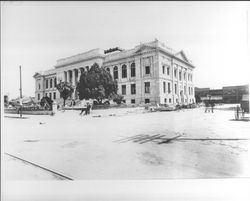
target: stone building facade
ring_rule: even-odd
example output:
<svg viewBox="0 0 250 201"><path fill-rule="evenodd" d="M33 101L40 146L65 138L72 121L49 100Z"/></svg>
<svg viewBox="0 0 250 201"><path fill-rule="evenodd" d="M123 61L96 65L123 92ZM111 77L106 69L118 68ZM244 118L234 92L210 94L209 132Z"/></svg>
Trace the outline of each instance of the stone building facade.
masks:
<svg viewBox="0 0 250 201"><path fill-rule="evenodd" d="M150 42L141 44L129 50L124 50L116 48L110 51L105 51L100 49L96 49L77 55L61 59L59 59L53 69L42 72L38 72L34 74L36 88L35 93L36 101L40 101L43 96L48 96L53 100L57 100L61 97L55 87L55 84L61 81L66 81L72 83L74 87L79 82L81 71L88 71L94 63L97 63L111 73L112 77L118 81L118 93L123 95L125 100L126 104L134 104L155 103L172 105L173 104L187 104L195 102L194 92L193 75L194 66L183 51L176 52L157 40ZM72 97L77 100L78 96L75 91Z"/></svg>

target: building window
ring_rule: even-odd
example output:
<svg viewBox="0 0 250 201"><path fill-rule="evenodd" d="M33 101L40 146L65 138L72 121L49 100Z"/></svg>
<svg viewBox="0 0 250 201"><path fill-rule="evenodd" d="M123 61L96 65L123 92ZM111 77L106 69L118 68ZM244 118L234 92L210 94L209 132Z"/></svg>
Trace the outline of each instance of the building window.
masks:
<svg viewBox="0 0 250 201"><path fill-rule="evenodd" d="M150 82L146 82L144 83L145 85L145 93L150 93Z"/></svg>
<svg viewBox="0 0 250 201"><path fill-rule="evenodd" d="M166 82L164 80L163 85L163 92L166 93Z"/></svg>
<svg viewBox="0 0 250 201"><path fill-rule="evenodd" d="M188 81L190 81L190 74L188 74Z"/></svg>
<svg viewBox="0 0 250 201"><path fill-rule="evenodd" d="M181 74L182 75L180 70L179 74L179 78L180 82L182 78Z"/></svg>
<svg viewBox="0 0 250 201"><path fill-rule="evenodd" d="M175 86L175 94L177 94L177 84L173 85Z"/></svg>
<svg viewBox="0 0 250 201"><path fill-rule="evenodd" d="M57 85L57 80L58 79L54 78L54 87L58 86Z"/></svg>
<svg viewBox="0 0 250 201"><path fill-rule="evenodd" d="M131 99L131 104L135 104L135 99Z"/></svg>
<svg viewBox="0 0 250 201"><path fill-rule="evenodd" d="M56 92L54 92L53 95L53 99L56 99Z"/></svg>
<svg viewBox="0 0 250 201"><path fill-rule="evenodd" d="M176 103L178 103L178 99L176 99Z"/></svg>
<svg viewBox="0 0 250 201"><path fill-rule="evenodd" d="M131 84L131 94L136 94L136 84Z"/></svg>
<svg viewBox="0 0 250 201"><path fill-rule="evenodd" d="M150 99L145 99L145 103L148 104L146 103L150 103Z"/></svg>
<svg viewBox="0 0 250 201"><path fill-rule="evenodd" d="M162 73L165 74L165 66L162 66Z"/></svg>
<svg viewBox="0 0 250 201"><path fill-rule="evenodd" d="M122 85L122 95L126 95L126 85Z"/></svg>
<svg viewBox="0 0 250 201"><path fill-rule="evenodd" d="M190 87L188 87L189 91L189 96L190 94Z"/></svg>
<svg viewBox="0 0 250 201"><path fill-rule="evenodd" d="M171 93L171 88L170 90L171 87L169 82L168 85L168 93Z"/></svg>
<svg viewBox="0 0 250 201"><path fill-rule="evenodd" d="M135 77L136 75L135 63L132 63L131 66L131 77Z"/></svg>
<svg viewBox="0 0 250 201"><path fill-rule="evenodd" d="M106 68L106 71L110 73L110 68Z"/></svg>
<svg viewBox="0 0 250 201"><path fill-rule="evenodd" d="M184 72L184 79L186 82L186 72Z"/></svg>
<svg viewBox="0 0 250 201"><path fill-rule="evenodd" d="M190 74L190 81L192 81L192 74Z"/></svg>
<svg viewBox="0 0 250 201"><path fill-rule="evenodd" d="M40 82L38 85L38 88L40 91L41 87Z"/></svg>
<svg viewBox="0 0 250 201"><path fill-rule="evenodd" d="M46 89L48 88L49 82L48 84L48 79L46 79Z"/></svg>
<svg viewBox="0 0 250 201"><path fill-rule="evenodd" d="M174 72L174 77L177 78L177 69L175 69Z"/></svg>
<svg viewBox="0 0 250 201"><path fill-rule="evenodd" d="M54 80L50 79L50 88L54 87L53 86L53 81Z"/></svg>
<svg viewBox="0 0 250 201"><path fill-rule="evenodd" d="M184 86L184 95L186 95L186 86Z"/></svg>
<svg viewBox="0 0 250 201"><path fill-rule="evenodd" d="M52 96L50 92L49 94L49 98L52 99Z"/></svg>
<svg viewBox="0 0 250 201"><path fill-rule="evenodd" d="M127 67L128 66L124 65L122 67L122 78L127 78Z"/></svg>
<svg viewBox="0 0 250 201"><path fill-rule="evenodd" d="M40 94L38 92L38 100L40 100Z"/></svg>
<svg viewBox="0 0 250 201"><path fill-rule="evenodd" d="M113 71L114 75L114 79L118 79L118 68L119 67L115 66Z"/></svg>
<svg viewBox="0 0 250 201"><path fill-rule="evenodd" d="M167 67L167 75L170 75L170 67Z"/></svg>
<svg viewBox="0 0 250 201"><path fill-rule="evenodd" d="M165 97L164 102L165 103L167 103L167 99Z"/></svg>
<svg viewBox="0 0 250 201"><path fill-rule="evenodd" d="M169 98L169 103L171 103L171 98Z"/></svg>
<svg viewBox="0 0 250 201"><path fill-rule="evenodd" d="M146 75L150 74L150 66L145 66L145 74L148 74Z"/></svg>

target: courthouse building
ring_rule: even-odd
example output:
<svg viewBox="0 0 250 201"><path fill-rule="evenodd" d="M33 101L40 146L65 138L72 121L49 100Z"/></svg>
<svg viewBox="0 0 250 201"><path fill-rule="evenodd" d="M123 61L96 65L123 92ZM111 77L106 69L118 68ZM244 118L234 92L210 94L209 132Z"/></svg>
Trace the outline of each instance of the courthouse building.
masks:
<svg viewBox="0 0 250 201"><path fill-rule="evenodd" d="M95 62L106 69L118 83L118 93L123 95L126 104L142 104L146 103L173 104L187 104L195 102L194 92L193 75L194 66L183 51L176 52L164 44L157 40L154 41L146 43L142 43L132 49L126 50L115 48L107 50L95 49L73 56L57 60L57 62L53 69L42 72L38 72L34 74L35 82L35 95L36 101L40 101L42 97L47 96L54 100L60 100L60 93L55 88L56 84L62 81L70 82L75 88L80 78L81 71L88 71ZM76 100L78 97L76 90L71 97Z"/></svg>

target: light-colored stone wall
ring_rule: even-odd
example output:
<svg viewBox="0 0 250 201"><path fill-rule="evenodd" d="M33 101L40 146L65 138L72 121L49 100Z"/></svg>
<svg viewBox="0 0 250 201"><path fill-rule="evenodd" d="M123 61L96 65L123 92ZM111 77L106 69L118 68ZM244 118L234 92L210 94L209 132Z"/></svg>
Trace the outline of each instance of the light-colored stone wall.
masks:
<svg viewBox="0 0 250 201"><path fill-rule="evenodd" d="M136 104L140 104L145 102L145 99L150 99L150 103L171 104L183 103L186 104L194 102L193 66L185 61L181 61L181 56L176 57L173 50L167 47L158 41L153 41L153 42L142 44L130 50L108 54L106 55L99 49L92 50L85 53L58 60L55 69L45 72L45 75L36 78L36 101L37 99L37 94L40 93L40 100L45 94L57 92L55 93L58 100L60 97L60 93L54 88L45 88L46 79L56 79L58 84L61 81L70 81L75 88L80 78L80 68L84 68L86 71L87 65L90 69L95 62L107 69L108 67L113 78L113 70L116 65L118 68L118 93L122 94L122 85L126 85L126 94L124 98L129 105L134 98ZM131 64L135 62L136 76L131 78ZM122 79L122 66L127 65L127 77ZM145 89L144 82L150 82L150 94L145 93ZM131 94L131 84L136 84L136 94ZM150 74L145 74L145 67L150 65ZM166 82L166 92L163 91L163 82ZM42 83L42 88L38 91L38 83ZM184 94L184 88L186 88L186 94L180 95L181 90ZM174 74L175 68L177 71L177 75L175 78ZM177 94L175 94L175 83L177 86ZM163 73L162 66L165 66L165 73ZM73 98L78 98L74 91ZM170 83L170 91L168 91L168 83ZM169 76L167 73L167 68L169 68ZM181 79L180 81L179 72L181 72ZM186 73L186 79L184 79L184 73ZM189 94L190 89L193 93ZM192 76L192 81L190 77L190 76Z"/></svg>

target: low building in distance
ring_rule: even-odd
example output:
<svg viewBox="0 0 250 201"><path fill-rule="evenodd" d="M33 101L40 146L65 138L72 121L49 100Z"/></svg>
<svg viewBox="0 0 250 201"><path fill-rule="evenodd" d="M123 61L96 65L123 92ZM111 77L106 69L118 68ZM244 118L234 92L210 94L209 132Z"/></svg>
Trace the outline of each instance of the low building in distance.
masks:
<svg viewBox="0 0 250 201"><path fill-rule="evenodd" d="M55 87L60 81L66 81L72 83L73 86L76 86L82 71L88 71L95 62L106 69L118 83L118 93L123 95L126 104L142 104L146 103L161 104L188 104L195 103L193 77L193 71L195 67L187 57L183 51L177 52L155 39L154 41L140 44L132 49L126 50L119 48L112 48L107 50L95 49L73 56L57 60L57 62L53 69L42 72L36 72L34 76L35 80L35 93L36 101L40 101L42 97L47 96L53 100L57 100L61 97ZM78 99L78 95L75 91L72 96L73 99Z"/></svg>
<svg viewBox="0 0 250 201"><path fill-rule="evenodd" d="M244 95L247 96L249 96L249 85L242 85L238 86L226 86L221 88L223 89L217 89L203 88L199 88L195 87L195 97L197 102L200 102L204 100L208 99L208 97L213 100L219 103L240 103L242 100Z"/></svg>

